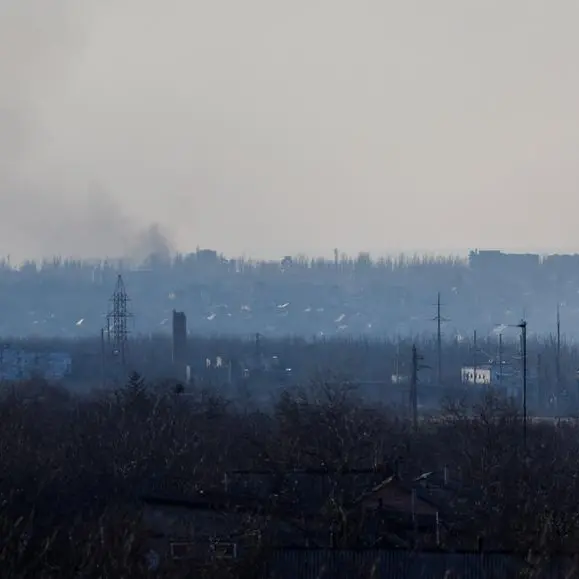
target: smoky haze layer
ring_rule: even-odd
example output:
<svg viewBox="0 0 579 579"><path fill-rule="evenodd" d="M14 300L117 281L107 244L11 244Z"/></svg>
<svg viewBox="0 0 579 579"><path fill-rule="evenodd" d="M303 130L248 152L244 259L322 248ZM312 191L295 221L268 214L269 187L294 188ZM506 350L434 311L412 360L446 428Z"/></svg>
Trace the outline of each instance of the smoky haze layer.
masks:
<svg viewBox="0 0 579 579"><path fill-rule="evenodd" d="M130 252L153 223L171 239L163 246L186 250L198 245L215 247L229 254L251 253L267 258L302 251L328 254L335 245L347 252L421 248L454 251L473 246L512 249L574 250L578 244L574 217L579 208L577 154L579 78L575 63L579 40L575 32L579 4L570 0L467 3L457 0L389 2L370 0L233 1L151 0L82 1L0 0L0 196L0 245L6 253L23 256L59 253L87 256Z"/></svg>

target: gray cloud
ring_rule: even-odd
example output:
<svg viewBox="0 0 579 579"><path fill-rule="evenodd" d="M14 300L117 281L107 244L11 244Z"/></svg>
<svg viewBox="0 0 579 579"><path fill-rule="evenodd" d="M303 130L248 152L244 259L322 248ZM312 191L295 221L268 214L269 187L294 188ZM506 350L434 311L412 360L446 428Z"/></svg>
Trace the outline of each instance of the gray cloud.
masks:
<svg viewBox="0 0 579 579"><path fill-rule="evenodd" d="M116 0L96 3L30 0L0 0L0 200L0 246L12 253L79 252L85 254L125 251L144 229L156 222L180 250L207 245L226 252L277 255L301 251L330 253L335 245L346 251L416 249L457 250L473 246L550 249L577 248L575 217L579 208L577 154L579 78L574 61L579 45L573 26L579 15L579 4L566 0L554 4L541 0L477 3L443 0L437 3L330 0L265 1ZM108 194L98 201L86 192L96 178Z"/></svg>

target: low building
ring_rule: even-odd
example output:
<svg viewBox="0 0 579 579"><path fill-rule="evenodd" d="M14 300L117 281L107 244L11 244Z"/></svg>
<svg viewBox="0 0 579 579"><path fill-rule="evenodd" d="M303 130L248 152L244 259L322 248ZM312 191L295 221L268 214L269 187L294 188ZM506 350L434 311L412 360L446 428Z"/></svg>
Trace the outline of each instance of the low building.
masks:
<svg viewBox="0 0 579 579"><path fill-rule="evenodd" d="M429 496L416 481L406 483L394 474L384 477L388 469L365 469L331 472L325 469L306 469L298 471L277 472L265 471L232 471L224 475L222 490L202 490L194 482L183 479L162 479L141 494L144 505L144 521L147 528L152 558L165 568L186 565L204 565L241 559L264 548L391 548L406 549L438 547L447 537L446 517L448 512Z"/></svg>
<svg viewBox="0 0 579 579"><path fill-rule="evenodd" d="M178 569L182 567L235 564L236 560L258 552L265 545L303 546L307 542L301 529L292 524L292 514L274 507L271 502L255 496L219 491L205 491L198 488L191 480L170 478L158 481L144 489L140 497L143 504L143 521L147 530L150 559L164 569Z"/></svg>
<svg viewBox="0 0 579 579"><path fill-rule="evenodd" d="M541 263L541 259L538 254L526 253L505 253L499 250L476 250L469 252L469 264L470 268L477 271L498 273L502 272L519 275L526 275L536 273Z"/></svg>
<svg viewBox="0 0 579 579"><path fill-rule="evenodd" d="M463 384L484 385L490 385L495 382L493 374L492 368L485 366L478 367L469 366L461 368L461 381Z"/></svg>

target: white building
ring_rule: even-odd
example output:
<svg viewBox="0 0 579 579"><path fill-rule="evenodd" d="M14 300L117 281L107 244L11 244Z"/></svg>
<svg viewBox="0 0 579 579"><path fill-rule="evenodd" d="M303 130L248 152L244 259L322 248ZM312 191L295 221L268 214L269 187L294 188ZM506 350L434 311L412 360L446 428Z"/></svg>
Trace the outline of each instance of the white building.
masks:
<svg viewBox="0 0 579 579"><path fill-rule="evenodd" d="M461 367L461 379L462 383L467 384L473 384L490 385L492 381L492 373L490 368L480 367L475 368L473 367Z"/></svg>

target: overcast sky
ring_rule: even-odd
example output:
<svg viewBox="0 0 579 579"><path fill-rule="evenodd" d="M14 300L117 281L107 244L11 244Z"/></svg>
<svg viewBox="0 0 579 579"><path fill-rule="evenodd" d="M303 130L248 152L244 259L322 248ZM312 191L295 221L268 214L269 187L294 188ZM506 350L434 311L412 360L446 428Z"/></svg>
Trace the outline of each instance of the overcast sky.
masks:
<svg viewBox="0 0 579 579"><path fill-rule="evenodd" d="M203 245L229 253L275 257L289 253L330 254L335 246L349 253L424 249L442 251L478 247L579 251L579 34L579 3L575 0L440 0L436 1L333 0L0 0L0 253L15 256L50 254L98 255L124 252L141 229L157 223L181 251Z"/></svg>

